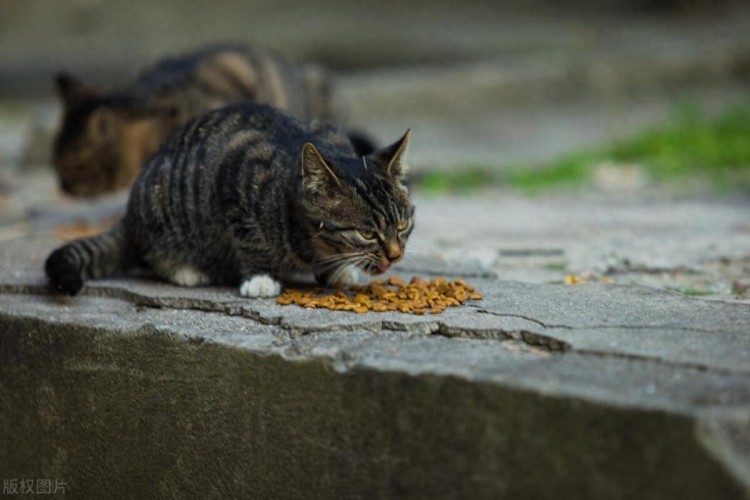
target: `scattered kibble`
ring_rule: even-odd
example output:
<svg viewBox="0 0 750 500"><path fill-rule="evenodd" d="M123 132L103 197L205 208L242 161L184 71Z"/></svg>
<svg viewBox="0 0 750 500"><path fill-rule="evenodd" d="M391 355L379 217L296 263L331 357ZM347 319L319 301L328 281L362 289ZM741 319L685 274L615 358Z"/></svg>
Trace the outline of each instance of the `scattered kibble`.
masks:
<svg viewBox="0 0 750 500"><path fill-rule="evenodd" d="M567 285L576 285L599 281L606 284L614 284L615 282L613 279L607 276L592 274L594 273L584 273L583 275L579 276L572 274L568 274L565 276L564 283Z"/></svg>
<svg viewBox="0 0 750 500"><path fill-rule="evenodd" d="M415 276L409 283L394 275L386 281L378 280L364 286L352 286L347 291L341 290L334 293L325 294L319 289L304 291L287 289L276 299L279 305L296 305L307 308L319 308L360 313L371 311L375 312L398 311L404 313L422 315L427 313L434 314L442 313L446 308L459 305L468 300L480 300L484 298L473 287L468 285L462 280L449 281L440 277L428 281Z"/></svg>
<svg viewBox="0 0 750 500"><path fill-rule="evenodd" d="M571 274L567 274L564 281L566 285L573 285L582 284L587 282L587 280L581 277Z"/></svg>

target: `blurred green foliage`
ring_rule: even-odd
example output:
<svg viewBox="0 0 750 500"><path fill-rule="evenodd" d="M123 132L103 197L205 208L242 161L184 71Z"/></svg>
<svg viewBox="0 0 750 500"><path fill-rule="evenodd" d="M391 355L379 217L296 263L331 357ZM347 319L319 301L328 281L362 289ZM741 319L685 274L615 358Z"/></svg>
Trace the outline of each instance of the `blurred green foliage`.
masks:
<svg viewBox="0 0 750 500"><path fill-rule="evenodd" d="M484 187L498 184L500 180L497 175L489 168L477 165L472 165L449 171L439 171L426 173L414 180L414 184L432 194L456 193L463 194L473 192Z"/></svg>
<svg viewBox="0 0 750 500"><path fill-rule="evenodd" d="M682 287L680 288L669 288L672 290L687 296L702 296L713 295L717 292L710 290L703 289L692 287Z"/></svg>
<svg viewBox="0 0 750 500"><path fill-rule="evenodd" d="M729 109L715 117L711 117L692 104L678 107L670 122L604 148L574 153L541 165L512 167L501 174L488 167L474 165L454 170L428 173L414 181L417 186L431 193L466 193L494 185L508 185L529 193L555 188L573 188L587 186L598 166L605 164L637 166L654 182L662 183L703 178L719 189L735 188L750 190L750 103Z"/></svg>
<svg viewBox="0 0 750 500"><path fill-rule="evenodd" d="M706 178L719 188L735 187L750 188L750 104L732 108L715 118L710 117L694 106L686 105L679 109L670 123L644 132L627 140L616 143L607 148L565 156L559 160L531 168L512 167L507 177L508 183L525 191L536 191L547 188L583 185L589 180L594 169L605 162L637 165L654 181L663 182L694 177Z"/></svg>

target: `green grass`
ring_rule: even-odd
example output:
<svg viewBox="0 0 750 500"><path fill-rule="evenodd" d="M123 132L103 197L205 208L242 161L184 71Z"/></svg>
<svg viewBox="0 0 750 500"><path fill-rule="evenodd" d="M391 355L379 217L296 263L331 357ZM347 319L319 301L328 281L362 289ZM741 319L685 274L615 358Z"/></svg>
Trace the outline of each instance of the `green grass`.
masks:
<svg viewBox="0 0 750 500"><path fill-rule="evenodd" d="M681 288L669 288L672 290L680 293L686 296L701 296L714 295L716 292L710 290L700 289L692 287L683 287Z"/></svg>
<svg viewBox="0 0 750 500"><path fill-rule="evenodd" d="M431 194L460 193L470 193L487 186L498 184L499 180L496 175L488 168L476 165L472 165L462 168L449 171L445 171L429 172L414 180L415 185Z"/></svg>
<svg viewBox="0 0 750 500"><path fill-rule="evenodd" d="M567 271L567 264L562 262L552 262L554 263L550 263L543 265L544 269L552 271L563 272Z"/></svg>
<svg viewBox="0 0 750 500"><path fill-rule="evenodd" d="M559 160L537 167L515 167L510 170L506 178L507 183L526 192L535 192L551 188L567 188L580 186L589 178L593 166L603 160L598 153L579 153L567 156Z"/></svg>
<svg viewBox="0 0 750 500"><path fill-rule="evenodd" d="M694 106L685 106L676 112L671 123L642 133L627 140L616 143L607 148L569 155L558 160L533 168L512 168L507 178L508 183L525 191L536 191L556 187L580 186L589 181L596 166L604 162L609 162L639 165L650 178L658 182L664 182L695 177L707 178L718 187L735 186L741 188L750 188L750 104L729 109L716 118L710 118Z"/></svg>
<svg viewBox="0 0 750 500"><path fill-rule="evenodd" d="M488 166L471 165L449 171L433 172L414 180L414 184L430 193L470 193L482 188L494 185L508 185L530 193L556 188L576 188L588 185L597 166L605 163L637 165L652 182L663 183L694 179L706 179L718 188L750 189L750 103L731 108L713 119L694 106L686 105L676 110L670 122L604 148L574 153L544 164L535 166L524 165L511 168L501 176Z"/></svg>

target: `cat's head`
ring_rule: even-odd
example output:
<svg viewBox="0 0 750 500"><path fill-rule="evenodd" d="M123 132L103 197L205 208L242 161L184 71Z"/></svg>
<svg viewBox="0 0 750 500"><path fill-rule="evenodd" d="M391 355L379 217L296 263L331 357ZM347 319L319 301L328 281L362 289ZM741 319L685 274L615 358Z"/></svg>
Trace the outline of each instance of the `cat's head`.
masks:
<svg viewBox="0 0 750 500"><path fill-rule="evenodd" d="M55 78L56 89L64 107L61 127L55 139L53 154L53 162L58 175L61 189L71 195L83 197L92 196L130 186L145 161L144 146L152 147L153 136L147 114L141 111L135 100L101 94L69 75L61 74Z"/></svg>
<svg viewBox="0 0 750 500"><path fill-rule="evenodd" d="M407 241L413 227L414 208L403 181L407 168L405 156L411 134L408 130L403 137L391 145L364 157L348 156L327 158L311 143L305 144L302 153L302 205L312 233L313 243L320 254L322 267L337 268L346 264L353 264L371 274L379 274L389 269L391 265L403 258Z"/></svg>

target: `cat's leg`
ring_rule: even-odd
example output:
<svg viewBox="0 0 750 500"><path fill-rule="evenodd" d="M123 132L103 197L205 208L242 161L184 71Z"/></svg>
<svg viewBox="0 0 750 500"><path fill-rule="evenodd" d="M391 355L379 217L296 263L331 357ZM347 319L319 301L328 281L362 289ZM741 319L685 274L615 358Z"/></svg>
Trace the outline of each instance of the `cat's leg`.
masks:
<svg viewBox="0 0 750 500"><path fill-rule="evenodd" d="M277 279L267 274L246 274L240 286L240 294L245 297L255 298L264 297L274 297L279 295L282 289L282 285Z"/></svg>
<svg viewBox="0 0 750 500"><path fill-rule="evenodd" d="M190 287L205 285L209 284L211 280L209 276L195 267L189 264L185 264L174 258L159 256L159 259L150 259L149 267L160 277L176 285Z"/></svg>
<svg viewBox="0 0 750 500"><path fill-rule="evenodd" d="M341 268L337 268L319 273L315 273L315 279L320 285L328 287L343 287L356 284L359 278L359 273L356 267L351 265Z"/></svg>
<svg viewBox="0 0 750 500"><path fill-rule="evenodd" d="M241 296L252 298L261 298L274 297L280 295L282 290L282 285L278 277L258 268L257 262L264 260L263 256L257 257L255 254L256 250L249 244L244 245L240 244L236 248L235 258L228 267L240 277L240 282L239 291ZM242 241L238 236L237 241Z"/></svg>
<svg viewBox="0 0 750 500"><path fill-rule="evenodd" d="M191 287L205 285L210 283L209 277L204 273L190 266L177 267L177 268L170 273L169 280L173 283L182 286Z"/></svg>

